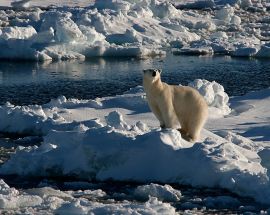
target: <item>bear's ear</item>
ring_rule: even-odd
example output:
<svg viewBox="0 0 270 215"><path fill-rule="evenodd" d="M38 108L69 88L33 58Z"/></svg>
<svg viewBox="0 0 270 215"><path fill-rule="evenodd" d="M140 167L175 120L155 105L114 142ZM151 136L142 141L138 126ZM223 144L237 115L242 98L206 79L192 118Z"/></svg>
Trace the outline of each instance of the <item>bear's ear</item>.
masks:
<svg viewBox="0 0 270 215"><path fill-rule="evenodd" d="M158 71L161 75L162 72L162 69L158 69Z"/></svg>

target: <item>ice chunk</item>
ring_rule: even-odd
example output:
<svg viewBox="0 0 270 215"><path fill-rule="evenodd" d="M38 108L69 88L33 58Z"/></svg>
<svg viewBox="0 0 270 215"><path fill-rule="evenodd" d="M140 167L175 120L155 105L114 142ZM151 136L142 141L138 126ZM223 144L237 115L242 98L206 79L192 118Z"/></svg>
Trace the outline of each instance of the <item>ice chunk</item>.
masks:
<svg viewBox="0 0 270 215"><path fill-rule="evenodd" d="M40 62L48 61L52 61L52 58L43 51L41 52L37 51L35 56L37 61L42 61Z"/></svg>
<svg viewBox="0 0 270 215"><path fill-rule="evenodd" d="M148 201L143 204L140 204L127 201L121 202L104 203L92 201L93 202L88 202L83 199L64 204L54 212L57 214L95 214L99 215L106 214L129 214L127 215L136 214L157 214L172 215L176 214L175 208L168 203L164 203L158 200L157 198L151 197Z"/></svg>
<svg viewBox="0 0 270 215"><path fill-rule="evenodd" d="M240 7L244 9L246 9L253 6L253 4L251 0L240 0L239 3Z"/></svg>
<svg viewBox="0 0 270 215"><path fill-rule="evenodd" d="M34 188L25 190L25 191L27 194L39 196L44 199L45 198L52 197L56 197L61 198L66 200L70 200L74 198L70 195L62 191L53 189L54 188L48 187L43 187L41 188Z"/></svg>
<svg viewBox="0 0 270 215"><path fill-rule="evenodd" d="M230 22L232 17L234 14L234 8L228 5L226 5L226 6L216 12L216 14L215 18L216 18L223 21L228 23Z"/></svg>
<svg viewBox="0 0 270 215"><path fill-rule="evenodd" d="M54 34L54 29L51 27L47 30L39 32L36 34L35 34L31 37L32 43L37 44L49 43L53 41L55 35Z"/></svg>
<svg viewBox="0 0 270 215"><path fill-rule="evenodd" d="M200 21L196 23L194 27L196 29L204 29L208 31L215 31L216 29L216 25L211 21Z"/></svg>
<svg viewBox="0 0 270 215"><path fill-rule="evenodd" d="M184 3L184 2L178 5L177 4L177 8L182 9L197 9L197 10L209 8L214 8L215 4L216 3L212 0L196 0L198 1L188 2Z"/></svg>
<svg viewBox="0 0 270 215"><path fill-rule="evenodd" d="M198 90L200 93L205 99L208 105L215 108L220 109L221 113L223 113L225 115L229 114L231 110L228 105L229 97L225 91L224 90L223 86L214 81L212 82L210 82L206 80L197 79L188 85Z"/></svg>
<svg viewBox="0 0 270 215"><path fill-rule="evenodd" d="M36 30L31 26L25 27L18 27L14 26L16 27L5 27L1 29L2 33L1 35L0 33L0 39L8 40L11 39L28 39L32 37L33 35L37 34Z"/></svg>
<svg viewBox="0 0 270 215"><path fill-rule="evenodd" d="M256 57L263 58L270 58L270 43L268 43L266 44L261 46L260 50L257 52Z"/></svg>
<svg viewBox="0 0 270 215"><path fill-rule="evenodd" d="M174 7L171 2L163 1L148 1L149 3L150 8L152 11L154 16L162 19L169 18L171 18L176 17L181 15L181 12Z"/></svg>
<svg viewBox="0 0 270 215"><path fill-rule="evenodd" d="M66 47L56 46L51 46L47 48L43 51L43 52L51 58L55 60L70 60L75 59L83 61L85 60L85 56L84 55L74 51L68 50L64 50L66 51L61 50L62 47L63 49Z"/></svg>
<svg viewBox="0 0 270 215"><path fill-rule="evenodd" d="M14 188L10 188L1 178L0 181L0 195L11 196L9 197L14 196L15 196L19 194L19 191Z"/></svg>
<svg viewBox="0 0 270 215"><path fill-rule="evenodd" d="M30 5L30 1L32 0L19 0L11 2L11 6L15 9L24 9L29 7Z"/></svg>
<svg viewBox="0 0 270 215"><path fill-rule="evenodd" d="M238 47L240 48L236 48L236 49L233 53L232 51L232 56L241 57L248 57L255 56L258 51L258 49L253 47Z"/></svg>
<svg viewBox="0 0 270 215"><path fill-rule="evenodd" d="M234 25L239 26L241 23L241 18L239 16L235 15L234 14L231 18L230 23Z"/></svg>
<svg viewBox="0 0 270 215"><path fill-rule="evenodd" d="M75 200L69 203L65 203L61 205L62 206L58 208L55 212L57 214L62 215L66 215L83 214L87 214L87 207L82 206L80 200Z"/></svg>
<svg viewBox="0 0 270 215"><path fill-rule="evenodd" d="M180 200L181 196L181 192L172 188L170 185L164 185L164 186L156 184L150 183L152 184L139 186L135 189L134 194L137 198L139 198L143 200L148 200L150 196L151 197L155 197L161 201L163 201L176 202Z"/></svg>
<svg viewBox="0 0 270 215"><path fill-rule="evenodd" d="M56 29L57 22L62 19L70 19L72 17L72 13L68 12L52 11L47 11L49 12L42 13L40 16L41 21L40 31L45 31L51 28Z"/></svg>
<svg viewBox="0 0 270 215"><path fill-rule="evenodd" d="M214 33L209 36L213 39L228 39L228 37L226 33L227 32L220 31L218 31Z"/></svg>
<svg viewBox="0 0 270 215"><path fill-rule="evenodd" d="M240 201L235 198L228 196L218 196L216 197L206 197L203 201L209 209L210 208L222 208L226 207L233 208L239 207L241 205Z"/></svg>
<svg viewBox="0 0 270 215"><path fill-rule="evenodd" d="M40 131L39 124L47 119L47 117L43 110L41 106L37 105L34 105L30 107L26 106L13 106L8 104L4 106L0 106L0 117L2 122L6 122L0 124L0 130L3 132L25 133L31 132L32 134L35 130L38 134Z"/></svg>
<svg viewBox="0 0 270 215"><path fill-rule="evenodd" d="M131 4L127 1L107 0L105 1L96 1L94 5L94 7L98 9L99 10L107 9L111 9L117 11L125 12L129 11Z"/></svg>
<svg viewBox="0 0 270 215"><path fill-rule="evenodd" d="M69 18L60 18L56 23L56 36L59 42L71 42L80 40L81 41L85 40L86 38L81 31L74 21Z"/></svg>
<svg viewBox="0 0 270 215"><path fill-rule="evenodd" d="M212 55L214 52L212 48L213 47L194 47L190 48L188 47L184 47L180 49L173 49L172 51L174 55Z"/></svg>
<svg viewBox="0 0 270 215"><path fill-rule="evenodd" d="M19 191L14 188L10 188L1 178L0 183L0 208L3 209L17 209L21 207L31 207L35 206L40 205L43 201L39 196L31 195L20 194Z"/></svg>
<svg viewBox="0 0 270 215"><path fill-rule="evenodd" d="M105 40L105 36L102 34L97 32L94 27L84 26L85 25L80 25L79 27L82 33L87 37L87 41L91 44L96 42L99 41L103 41Z"/></svg>
<svg viewBox="0 0 270 215"><path fill-rule="evenodd" d="M141 42L142 39L136 35L136 31L127 29L125 33L123 34L112 34L107 36L106 39L109 43L113 43L119 45L127 43L134 43Z"/></svg>
<svg viewBox="0 0 270 215"><path fill-rule="evenodd" d="M108 116L105 117L107 124L112 127L117 129L124 130L130 129L130 128L123 119L123 116L117 111L112 111L114 112L110 112Z"/></svg>

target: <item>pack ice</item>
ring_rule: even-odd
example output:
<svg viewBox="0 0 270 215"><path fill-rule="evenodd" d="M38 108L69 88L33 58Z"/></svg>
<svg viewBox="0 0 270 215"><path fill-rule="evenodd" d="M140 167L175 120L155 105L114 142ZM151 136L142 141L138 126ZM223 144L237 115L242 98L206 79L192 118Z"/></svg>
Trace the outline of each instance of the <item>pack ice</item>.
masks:
<svg viewBox="0 0 270 215"><path fill-rule="evenodd" d="M227 189L234 193L252 198L261 203L269 204L270 188L268 174L267 149L259 146L255 142L229 131L231 126L218 130L214 133L206 129L202 131L202 136L199 142L194 143L186 142L177 130L167 129L162 131L158 126L158 122L148 108L143 88L139 86L122 95L91 100L67 99L63 96L41 106L15 106L9 103L0 107L0 132L39 135L44 136L41 146L18 147L15 154L0 167L0 174L6 175L13 174L24 176L70 176L80 179L104 181L110 180L121 181L172 183L186 184L198 187L215 187ZM235 115L237 110L239 114L251 109L235 108L229 116L228 97L222 86L217 83L204 80L196 80L188 85L198 88L208 102L210 110L209 125L214 124L214 121L220 120L219 125L226 124L227 119L236 120L239 115ZM166 194L158 187L153 188L147 187L138 188L137 193L140 197L139 191L150 192L152 196L157 196L161 192L170 199L180 198L181 194ZM267 108L269 101L269 89L263 92L262 100Z"/></svg>
<svg viewBox="0 0 270 215"><path fill-rule="evenodd" d="M126 0L111 0L109 1L94 1L87 7L65 7L41 9L37 7L21 8L15 7L0 11L0 49L1 47L0 58L5 59L18 59L42 61L51 60L61 60L76 59L83 60L90 57L105 56L118 56L143 57L159 55L163 55L171 51L176 54L228 54L234 56L259 57L270 57L268 38L269 20L266 13L267 8L265 4L254 4L250 5L242 3L221 6L212 1L207 5L214 11L210 12L197 10L180 10L175 1L151 0L130 1ZM254 23L250 23L248 17L252 8L256 11L253 15ZM187 4L181 7L187 8ZM32 2L26 1L27 5Z"/></svg>

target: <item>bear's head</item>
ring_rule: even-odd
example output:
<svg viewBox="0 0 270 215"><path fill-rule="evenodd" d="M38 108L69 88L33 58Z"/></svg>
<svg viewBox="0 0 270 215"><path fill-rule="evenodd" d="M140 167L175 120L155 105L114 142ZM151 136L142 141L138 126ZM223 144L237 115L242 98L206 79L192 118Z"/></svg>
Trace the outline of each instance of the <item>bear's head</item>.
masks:
<svg viewBox="0 0 270 215"><path fill-rule="evenodd" d="M157 69L145 69L147 70L143 70L143 78L144 82L154 83L155 82L159 80L160 80L160 75L162 71L163 70Z"/></svg>

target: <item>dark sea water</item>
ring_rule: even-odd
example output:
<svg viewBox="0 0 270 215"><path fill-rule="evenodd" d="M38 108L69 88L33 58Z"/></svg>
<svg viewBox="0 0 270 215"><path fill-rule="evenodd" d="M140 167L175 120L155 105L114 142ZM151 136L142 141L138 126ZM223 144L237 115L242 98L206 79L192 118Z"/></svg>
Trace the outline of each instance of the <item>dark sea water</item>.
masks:
<svg viewBox="0 0 270 215"><path fill-rule="evenodd" d="M46 63L22 62L0 62L0 105L8 101L16 105L39 104L46 103L62 94L68 98L91 99L99 97L121 94L131 88L142 84L142 70L148 68L159 68L163 69L162 77L164 81L173 84L181 84L185 85L196 78L205 79L211 81L215 80L224 86L226 92L231 96L242 95L248 92L265 88L270 86L270 60L258 60L243 58L232 58L224 56L216 57L177 56L169 55L167 57L142 60L143 59L118 59L114 58L100 59L90 59L84 62L73 61Z"/></svg>

